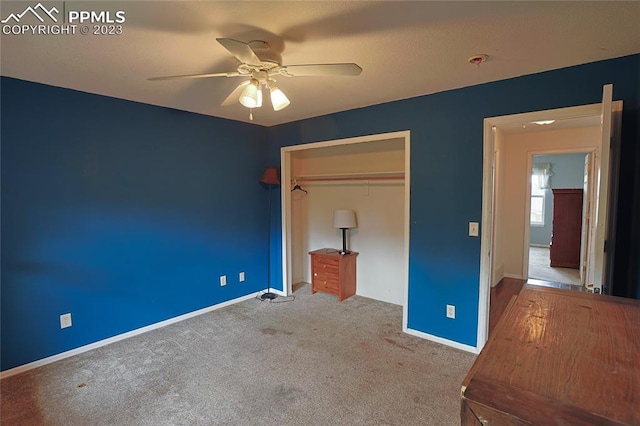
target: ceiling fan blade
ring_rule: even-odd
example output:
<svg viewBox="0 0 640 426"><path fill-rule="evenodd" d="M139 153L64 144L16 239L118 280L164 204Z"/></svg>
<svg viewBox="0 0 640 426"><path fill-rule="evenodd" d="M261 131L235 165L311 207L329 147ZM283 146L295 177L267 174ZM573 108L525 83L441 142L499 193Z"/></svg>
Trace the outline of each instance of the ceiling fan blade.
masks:
<svg viewBox="0 0 640 426"><path fill-rule="evenodd" d="M168 76L148 78L149 81L157 81L177 79L189 79L198 78L221 77L233 77L241 75L237 72L228 72L226 73L210 73L200 74L180 75Z"/></svg>
<svg viewBox="0 0 640 426"><path fill-rule="evenodd" d="M221 106L228 106L239 102L239 99L240 95L244 89L250 82L250 80L248 80L240 83L228 96L221 104Z"/></svg>
<svg viewBox="0 0 640 426"><path fill-rule="evenodd" d="M290 76L359 76L363 69L354 63L337 63L335 64L318 64L296 65L282 66L279 71L281 75Z"/></svg>
<svg viewBox="0 0 640 426"><path fill-rule="evenodd" d="M240 41L228 38L217 38L216 40L224 47L241 62L245 64L256 66L261 66L261 61L253 51L248 44Z"/></svg>

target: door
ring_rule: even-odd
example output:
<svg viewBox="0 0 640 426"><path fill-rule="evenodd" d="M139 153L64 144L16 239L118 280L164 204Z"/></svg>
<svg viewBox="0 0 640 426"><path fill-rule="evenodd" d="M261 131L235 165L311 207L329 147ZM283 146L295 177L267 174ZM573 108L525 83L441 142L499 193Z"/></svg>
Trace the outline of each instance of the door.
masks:
<svg viewBox="0 0 640 426"><path fill-rule="evenodd" d="M603 95L601 107L601 122L602 140L599 152L600 160L596 162L597 166L595 181L596 189L594 222L592 230L594 234L592 241L592 255L589 260L593 259L593 280L586 283L588 288L593 288L593 292L600 293L602 290L605 273L605 242L607 235L607 227L609 204L609 173L610 163L609 154L611 143L612 101L613 84L603 86Z"/></svg>

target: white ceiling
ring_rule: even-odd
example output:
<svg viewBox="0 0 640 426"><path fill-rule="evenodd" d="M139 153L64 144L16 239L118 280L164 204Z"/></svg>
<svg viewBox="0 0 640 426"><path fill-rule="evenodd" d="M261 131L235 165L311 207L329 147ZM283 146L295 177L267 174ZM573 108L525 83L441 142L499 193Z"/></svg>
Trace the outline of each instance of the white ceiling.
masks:
<svg viewBox="0 0 640 426"><path fill-rule="evenodd" d="M124 11L123 35L2 35L0 72L5 76L235 120L249 121L249 111L238 103L224 108L219 105L242 78L213 78L151 82L146 79L155 76L234 71L238 62L214 39L224 37L245 41L265 40L274 48L282 50L283 64L355 62L364 69L360 77L277 77L278 85L291 100L291 106L275 113L268 104L254 112L254 123L268 126L315 116L600 60L640 53L640 2L599 1L539 2L500 1L494 2L404 2L392 1L306 2L243 1L223 2L151 1L133 2L43 2L46 7L56 6L59 10ZM3 19L38 3L34 1L0 2L0 14ZM490 59L479 67L468 63L466 59L475 54L488 54ZM32 16L24 16L23 23L39 24Z"/></svg>

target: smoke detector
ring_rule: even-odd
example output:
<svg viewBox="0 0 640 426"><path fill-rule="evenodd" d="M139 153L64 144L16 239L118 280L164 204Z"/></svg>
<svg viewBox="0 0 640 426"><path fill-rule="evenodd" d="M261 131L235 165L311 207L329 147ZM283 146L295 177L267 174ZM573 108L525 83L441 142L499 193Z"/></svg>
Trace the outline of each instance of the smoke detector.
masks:
<svg viewBox="0 0 640 426"><path fill-rule="evenodd" d="M480 66L480 64L487 61L489 57L485 54L477 54L468 58L468 62L477 66Z"/></svg>

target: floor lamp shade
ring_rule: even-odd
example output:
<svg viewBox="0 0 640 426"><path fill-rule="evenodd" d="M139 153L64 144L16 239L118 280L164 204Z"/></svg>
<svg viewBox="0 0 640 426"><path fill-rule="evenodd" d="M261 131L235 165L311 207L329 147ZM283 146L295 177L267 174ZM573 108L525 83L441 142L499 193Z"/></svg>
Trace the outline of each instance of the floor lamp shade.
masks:
<svg viewBox="0 0 640 426"><path fill-rule="evenodd" d="M267 261L267 272L268 286L267 291L261 297L262 300L271 300L277 297L277 295L270 291L270 282L271 278L270 271L271 255L270 257L271 243L271 190L274 185L280 185L280 181L278 175L278 170L274 167L268 167L264 172L259 182L266 184L269 188L269 192L268 196L269 198L267 215L268 221L268 240Z"/></svg>
<svg viewBox="0 0 640 426"><path fill-rule="evenodd" d="M335 210L333 216L333 227L342 230L342 237L343 243L342 247L341 254L345 254L349 253L346 247L346 229L356 228L357 226L355 211L351 210Z"/></svg>
<svg viewBox="0 0 640 426"><path fill-rule="evenodd" d="M278 172L276 168L274 167L268 167L264 172L260 181L262 183L264 183L270 185L279 185L280 181L278 176Z"/></svg>

